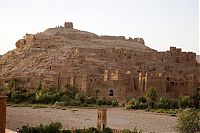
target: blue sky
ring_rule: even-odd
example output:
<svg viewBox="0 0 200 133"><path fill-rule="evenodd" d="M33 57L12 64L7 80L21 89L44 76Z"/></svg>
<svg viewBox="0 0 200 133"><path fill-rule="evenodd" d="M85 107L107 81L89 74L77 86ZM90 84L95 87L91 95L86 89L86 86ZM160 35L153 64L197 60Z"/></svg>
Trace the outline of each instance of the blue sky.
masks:
<svg viewBox="0 0 200 133"><path fill-rule="evenodd" d="M174 46L182 48L185 51L192 51L200 54L199 43L199 5L198 0L55 0L0 0L0 54L3 54L15 48L15 42L27 33L35 33L43 31L48 28L57 26L58 25L63 25L64 21L72 21L75 28L92 32L101 35L122 35L127 37L143 37L147 46L155 49L159 51L163 51L168 50L170 46Z"/></svg>

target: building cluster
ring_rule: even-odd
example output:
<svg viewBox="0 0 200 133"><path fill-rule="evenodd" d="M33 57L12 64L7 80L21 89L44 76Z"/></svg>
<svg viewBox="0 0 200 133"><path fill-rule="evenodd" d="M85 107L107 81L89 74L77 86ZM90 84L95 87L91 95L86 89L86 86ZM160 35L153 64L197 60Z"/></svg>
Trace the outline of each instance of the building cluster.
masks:
<svg viewBox="0 0 200 133"><path fill-rule="evenodd" d="M4 86L8 86L10 81L17 78L20 81L19 86L24 89L36 89L41 84L44 89L49 89L52 85L58 89L62 90L67 83L76 87L80 93L90 96L95 96L98 88L98 96L123 101L127 98L132 97L139 97L144 95L147 89L151 86L155 87L159 96L165 96L175 98L185 95L192 95L193 89L197 88L200 84L200 64L197 63L196 58L196 54L191 52L182 52L181 49L174 47L170 47L170 50L165 52L158 52L145 46L143 38L127 39L123 37L107 36L99 36L92 33L80 31L73 28L73 24L68 22L62 27L51 28L41 33L35 35L27 34L24 38L19 40L16 44L17 49L8 53L0 59L0 81Z"/></svg>

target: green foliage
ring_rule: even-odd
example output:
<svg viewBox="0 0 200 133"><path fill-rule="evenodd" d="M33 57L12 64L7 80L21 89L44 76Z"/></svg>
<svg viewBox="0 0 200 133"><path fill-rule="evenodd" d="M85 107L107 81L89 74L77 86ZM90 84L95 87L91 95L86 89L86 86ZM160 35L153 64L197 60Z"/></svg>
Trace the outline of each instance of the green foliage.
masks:
<svg viewBox="0 0 200 133"><path fill-rule="evenodd" d="M184 110L180 112L179 111L177 124L175 128L175 129L181 133L195 133L200 132L200 112L199 110L191 109L186 109Z"/></svg>
<svg viewBox="0 0 200 133"><path fill-rule="evenodd" d="M86 133L100 133L96 128L92 127L90 129L89 127L86 131Z"/></svg>
<svg viewBox="0 0 200 133"><path fill-rule="evenodd" d="M80 129L76 129L75 128L74 133L81 133L81 130Z"/></svg>
<svg viewBox="0 0 200 133"><path fill-rule="evenodd" d="M140 98L138 99L133 99L129 100L128 105L127 103L127 108L132 109L146 109L147 105L147 104L142 102Z"/></svg>
<svg viewBox="0 0 200 133"><path fill-rule="evenodd" d="M196 88L193 96L192 97L192 101L194 108L199 109L200 109L200 87L199 87L197 88Z"/></svg>
<svg viewBox="0 0 200 133"><path fill-rule="evenodd" d="M23 126L21 127L23 128L19 129L19 133L70 133L73 131L67 130L62 130L62 124L58 122L54 122L56 123L52 123L48 125L45 125L45 126L41 124L39 126L35 127L31 127L28 125ZM97 129L98 128L91 127L87 129L76 129L72 132L77 133L111 133L113 132L111 128L108 127L103 130L102 132ZM136 126L133 131L128 130L126 129L121 132L123 133L142 133L142 130L138 131L137 127Z"/></svg>
<svg viewBox="0 0 200 133"><path fill-rule="evenodd" d="M112 101L111 105L115 107L119 105L118 104L117 100L112 100Z"/></svg>
<svg viewBox="0 0 200 133"><path fill-rule="evenodd" d="M158 101L158 107L162 109L174 109L178 108L178 101L174 99L171 99L161 96Z"/></svg>
<svg viewBox="0 0 200 133"><path fill-rule="evenodd" d="M127 129L122 130L122 133L142 133L144 131L140 130L139 132L136 126L133 131L131 131Z"/></svg>
<svg viewBox="0 0 200 133"><path fill-rule="evenodd" d="M139 103L146 103L146 98L144 97L139 97L138 101L139 99Z"/></svg>
<svg viewBox="0 0 200 133"><path fill-rule="evenodd" d="M28 125L26 126L22 126L22 127L19 131L19 133L61 133L62 124L57 122L56 123L52 123L49 125L45 125L44 127L41 123L41 125L37 127L29 127Z"/></svg>
<svg viewBox="0 0 200 133"><path fill-rule="evenodd" d="M104 133L112 133L112 129L108 127L104 129L103 132Z"/></svg>
<svg viewBox="0 0 200 133"><path fill-rule="evenodd" d="M178 107L180 108L184 108L191 107L191 103L192 105L191 100L189 96L183 96L179 98L178 101Z"/></svg>
<svg viewBox="0 0 200 133"><path fill-rule="evenodd" d="M146 98L148 105L150 108L154 108L155 102L156 104L157 99L158 95L157 97L156 89L155 88L151 86L147 91L146 94Z"/></svg>
<svg viewBox="0 0 200 133"><path fill-rule="evenodd" d="M97 98L96 104L99 105L111 105L113 103L111 101L106 99L107 98L99 98L98 100Z"/></svg>
<svg viewBox="0 0 200 133"><path fill-rule="evenodd" d="M23 90L9 90L7 91L8 101L10 101L14 103L20 103L24 102L34 104L53 104L61 106L69 105L76 106L90 106L90 104L107 105L117 106L118 104L117 100L109 101L105 98L100 98L96 100L96 98L94 97L88 97L77 92L77 91L76 87L68 84L65 85L65 89L62 91L61 91L55 88L57 87L52 86L47 90L43 90L42 87L41 83L37 89L37 90L32 91L28 92Z"/></svg>
<svg viewBox="0 0 200 133"><path fill-rule="evenodd" d="M9 90L19 90L17 91L21 90L19 86L19 85L21 81L20 79L15 78L11 80L10 81L8 86Z"/></svg>
<svg viewBox="0 0 200 133"><path fill-rule="evenodd" d="M78 92L75 86L68 84L67 83L64 87L65 89L64 93L70 97L68 98L74 99L76 95Z"/></svg>
<svg viewBox="0 0 200 133"><path fill-rule="evenodd" d="M71 133L71 131L69 130L62 130L61 133Z"/></svg>

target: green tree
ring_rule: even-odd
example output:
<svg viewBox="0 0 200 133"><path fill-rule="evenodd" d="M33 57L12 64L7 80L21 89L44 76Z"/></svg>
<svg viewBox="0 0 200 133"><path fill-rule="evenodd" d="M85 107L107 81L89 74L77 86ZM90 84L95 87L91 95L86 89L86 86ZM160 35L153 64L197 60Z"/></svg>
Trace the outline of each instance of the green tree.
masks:
<svg viewBox="0 0 200 133"><path fill-rule="evenodd" d="M155 102L156 104L157 99L158 95L157 97L156 89L155 88L151 86L147 91L145 96L148 104L149 108L154 108Z"/></svg>
<svg viewBox="0 0 200 133"><path fill-rule="evenodd" d="M200 112L199 110L191 109L185 109L178 113L178 118L177 125L175 127L176 130L181 133L196 133L200 132Z"/></svg>

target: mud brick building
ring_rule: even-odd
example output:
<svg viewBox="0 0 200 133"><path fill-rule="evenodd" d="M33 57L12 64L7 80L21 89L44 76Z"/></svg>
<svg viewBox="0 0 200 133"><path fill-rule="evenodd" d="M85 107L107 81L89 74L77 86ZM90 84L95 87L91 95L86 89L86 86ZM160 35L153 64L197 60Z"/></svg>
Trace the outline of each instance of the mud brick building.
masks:
<svg viewBox="0 0 200 133"><path fill-rule="evenodd" d="M64 85L69 84L74 85L82 93L89 96L95 96L96 89L99 89L98 96L122 101L129 97L138 97L143 95L150 86L152 86L156 88L159 95L175 98L184 95L192 95L193 89L197 88L200 84L200 65L196 60L196 54L192 52L183 52L180 48L170 47L169 51L159 52L148 47L147 47L143 38L131 38L127 39L123 36L110 36L106 35L100 36L90 32L74 29L72 22L65 22L64 26L57 26L35 34L27 34L21 39L16 42L16 49L8 52L0 58L0 81L2 85L7 86L11 80L15 79L19 80L18 86L24 89L36 89L41 84L44 89L49 89L52 85L58 89L63 89Z"/></svg>

